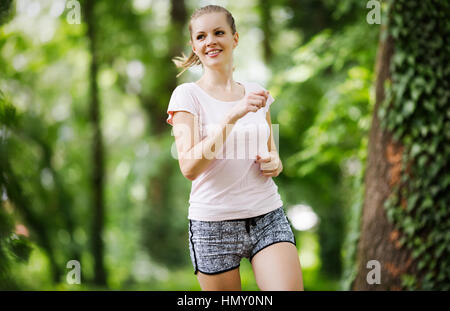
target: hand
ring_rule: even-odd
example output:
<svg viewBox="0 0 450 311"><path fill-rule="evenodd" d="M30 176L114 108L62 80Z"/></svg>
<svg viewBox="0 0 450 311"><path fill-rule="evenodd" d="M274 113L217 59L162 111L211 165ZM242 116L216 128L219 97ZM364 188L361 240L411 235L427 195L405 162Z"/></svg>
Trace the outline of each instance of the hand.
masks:
<svg viewBox="0 0 450 311"><path fill-rule="evenodd" d="M247 96L239 103L234 106L230 112L230 120L236 121L241 118L245 116L249 112L257 112L260 108L265 107L269 95L269 91L262 90L257 92L252 92Z"/></svg>
<svg viewBox="0 0 450 311"><path fill-rule="evenodd" d="M282 169L282 163L276 151L271 151L268 157L264 158L261 158L258 154L255 163L260 163L261 171L263 176L270 177L276 177L281 173Z"/></svg>

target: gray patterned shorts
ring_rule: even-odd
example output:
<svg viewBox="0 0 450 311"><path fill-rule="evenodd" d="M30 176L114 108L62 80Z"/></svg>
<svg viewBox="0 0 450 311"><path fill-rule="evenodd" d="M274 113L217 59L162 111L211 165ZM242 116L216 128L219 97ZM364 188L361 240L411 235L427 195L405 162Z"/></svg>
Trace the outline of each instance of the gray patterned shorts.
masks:
<svg viewBox="0 0 450 311"><path fill-rule="evenodd" d="M292 230L291 225L284 212L283 207L277 209L266 214L250 218L219 221L209 221L189 220L189 243L190 255L194 269L194 275L199 271L205 274L215 274L228 271L239 267L241 259L245 257L251 262L252 258L261 250L273 244L280 242L290 242L296 245L295 237Z"/></svg>

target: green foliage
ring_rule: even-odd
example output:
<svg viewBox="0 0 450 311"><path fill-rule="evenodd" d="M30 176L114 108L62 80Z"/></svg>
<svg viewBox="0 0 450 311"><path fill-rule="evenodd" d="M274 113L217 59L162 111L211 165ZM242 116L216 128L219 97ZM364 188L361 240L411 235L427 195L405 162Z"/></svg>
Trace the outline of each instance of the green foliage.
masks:
<svg viewBox="0 0 450 311"><path fill-rule="evenodd" d="M18 261L25 262L27 262L30 256L32 249L30 242L23 236L13 234L7 241L8 245L7 246Z"/></svg>
<svg viewBox="0 0 450 311"><path fill-rule="evenodd" d="M0 124L7 126L12 126L17 123L17 119L16 108L11 104L10 99L6 97L4 93L0 90Z"/></svg>
<svg viewBox="0 0 450 311"><path fill-rule="evenodd" d="M13 0L2 0L0 3L0 25L8 21L11 16L12 6Z"/></svg>
<svg viewBox="0 0 450 311"><path fill-rule="evenodd" d="M391 17L389 29L395 43L395 50L391 65L392 84L388 85L386 101L379 111L382 127L393 134L394 139L402 143L405 149L402 160L402 181L394 189L385 205L388 217L403 234L400 243L412 251L412 257L416 261L419 274L416 278L407 275L403 276L403 285L408 289L439 290L450 290L450 194L448 190L450 185L450 104L450 45L448 41L450 37L450 3L446 1L424 1L396 0L391 3Z"/></svg>
<svg viewBox="0 0 450 311"><path fill-rule="evenodd" d="M0 263L1 261L0 270L0 289L5 289L12 288L16 287L12 277L11 278L10 271L12 262L10 254L11 254L10 243L10 237L12 233L13 227L13 222L11 216L7 214L3 206L0 209Z"/></svg>
<svg viewBox="0 0 450 311"><path fill-rule="evenodd" d="M176 71L169 59L182 48L187 48L187 24L180 29L172 19L168 1L155 1L148 7L138 1L115 2L98 0L95 7L100 110L105 149L105 261L109 269L108 286L115 289L198 289L187 249L187 214L190 183L180 174L177 162L169 153L174 141L165 120L169 96L176 84ZM0 87L8 92L14 105L1 105L0 116L9 136L7 151L0 153L7 160L10 191L7 202L14 210L13 215L5 214L9 220L22 223L28 228L34 249L26 266L18 263L28 255L26 241L11 239L11 226L1 238L7 251L13 280L34 289L74 290L64 282L65 263L70 259L81 259L83 283L79 288L89 288L95 265L90 244L92 214L91 153L92 131L89 120L89 64L91 59L84 16L80 26L66 23L66 11L58 17L54 16L53 0L41 0L39 13L33 17L21 12L0 33ZM341 253L351 259L356 235L341 249L345 221L351 221L353 233L360 208L361 179L367 146L367 132L372 106L369 96L379 27L365 23L366 9L361 1L306 1L301 7L294 1L279 0L270 9L273 15L283 12L281 19L273 18L273 25L279 27L269 39L275 56L270 65L275 74L267 86L278 102L271 107L273 123L280 123L280 153L286 168L276 180L285 204L309 203L319 215L321 222L319 232L313 232L319 246L312 253L321 257L321 266L305 268L305 289L336 289L335 277L342 270ZM255 55L247 52L260 50L259 33L255 35L258 17L230 1L229 8L236 15L241 39L241 55L235 58L242 63L239 73L252 80L259 76L260 64L255 67ZM250 264L242 264L243 289L256 289ZM256 8L257 1L245 1L246 6ZM198 1L186 2L191 9L198 6ZM345 261L345 269L353 265L350 259ZM348 173L349 163L357 167ZM344 218L353 210L351 220Z"/></svg>
<svg viewBox="0 0 450 311"><path fill-rule="evenodd" d="M16 110L4 93L0 89L0 124L1 128L0 137L0 196L1 194L0 218L0 289L20 289L11 275L11 268L17 262L27 262L32 249L29 241L24 236L14 233L14 222L13 215L7 211L7 201L5 200L6 190L6 184L8 181L8 160L7 156L8 140L7 126L11 127L17 124L17 119Z"/></svg>
<svg viewBox="0 0 450 311"><path fill-rule="evenodd" d="M357 17L350 23L346 22L335 28L325 29L311 37L309 41L294 50L281 55L292 60L292 64L274 75L270 89L277 100L277 104L271 106L272 120L280 125L280 152L284 165L284 174L276 181L281 183L280 189L287 189L286 202L294 204L300 198L314 209L321 221L318 233L322 266L322 272L331 276L340 275L343 267L345 279L353 274L355 250L353 246L358 236L359 229L358 224L363 184L362 174L367 152L367 138L372 110L373 102L370 98L370 89L373 84L373 72L379 27L368 25L365 21L365 9L352 12Z"/></svg>
<svg viewBox="0 0 450 311"><path fill-rule="evenodd" d="M304 34L307 40L327 28L339 31L346 26L357 24L361 16L360 13L365 11L364 10L365 3L363 1L353 0L340 1L326 0L319 1L315 0L292 1L282 0L280 2L289 2L289 7L292 12L292 18L287 25L289 27L298 27ZM314 15L310 13L314 11Z"/></svg>

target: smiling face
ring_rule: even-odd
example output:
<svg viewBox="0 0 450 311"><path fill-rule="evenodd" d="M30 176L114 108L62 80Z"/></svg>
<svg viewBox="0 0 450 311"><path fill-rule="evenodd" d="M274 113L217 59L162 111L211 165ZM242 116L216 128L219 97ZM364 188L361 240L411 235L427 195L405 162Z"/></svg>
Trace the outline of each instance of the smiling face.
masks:
<svg viewBox="0 0 450 311"><path fill-rule="evenodd" d="M233 49L237 46L239 37L237 31L233 36L232 30L227 21L225 13L218 12L220 13L211 13L205 14L193 20L191 24L192 28L191 44L194 53L197 55L204 66L214 67L227 65L232 63L232 55Z"/></svg>

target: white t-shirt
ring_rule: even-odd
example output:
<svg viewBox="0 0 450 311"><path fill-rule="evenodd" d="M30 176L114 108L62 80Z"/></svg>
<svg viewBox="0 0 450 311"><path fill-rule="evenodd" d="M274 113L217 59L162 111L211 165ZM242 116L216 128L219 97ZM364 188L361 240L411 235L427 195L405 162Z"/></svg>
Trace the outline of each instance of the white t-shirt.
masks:
<svg viewBox="0 0 450 311"><path fill-rule="evenodd" d="M270 93L265 106L254 112L249 112L235 123L224 145L205 171L192 181L189 203L188 219L207 221L216 221L255 217L272 211L284 205L283 204L276 185L271 177L263 176L260 171L260 163L254 163L257 154L263 158L268 156L267 144L271 130L266 120L266 113L274 100ZM202 140L216 128L218 128L231 108L240 101L226 102L215 99L194 82L189 82L177 86L171 96L167 112L169 115L166 122L172 125L173 111L186 111L193 114ZM266 89L254 82L239 83L245 87L246 96L253 92Z"/></svg>

